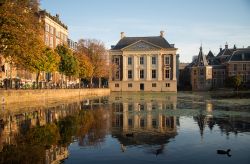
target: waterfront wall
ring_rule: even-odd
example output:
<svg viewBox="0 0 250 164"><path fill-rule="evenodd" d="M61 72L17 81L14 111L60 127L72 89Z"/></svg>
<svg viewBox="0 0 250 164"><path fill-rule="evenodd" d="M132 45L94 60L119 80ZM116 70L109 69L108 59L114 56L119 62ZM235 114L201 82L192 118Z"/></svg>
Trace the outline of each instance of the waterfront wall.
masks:
<svg viewBox="0 0 250 164"><path fill-rule="evenodd" d="M106 96L110 94L110 89L104 88L100 88L102 89L55 89L33 90L0 90L0 99L2 108L4 107L9 109L12 108L19 108L33 106L44 106L50 104L51 104L62 101L65 102L80 101L85 99L86 98L90 98L102 96Z"/></svg>

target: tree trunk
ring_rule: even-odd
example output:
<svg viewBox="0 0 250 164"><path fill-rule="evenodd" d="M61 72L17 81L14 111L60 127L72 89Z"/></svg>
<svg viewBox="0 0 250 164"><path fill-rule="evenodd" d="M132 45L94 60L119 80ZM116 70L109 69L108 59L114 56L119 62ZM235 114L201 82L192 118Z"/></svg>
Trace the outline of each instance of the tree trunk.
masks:
<svg viewBox="0 0 250 164"><path fill-rule="evenodd" d="M63 87L63 73L61 73L61 90Z"/></svg>
<svg viewBox="0 0 250 164"><path fill-rule="evenodd" d="M10 62L10 73L9 86L11 90L12 88L12 62Z"/></svg>
<svg viewBox="0 0 250 164"><path fill-rule="evenodd" d="M36 75L36 86L37 84L36 89L38 89L39 84L39 80L40 72L39 70Z"/></svg>
<svg viewBox="0 0 250 164"><path fill-rule="evenodd" d="M93 84L93 77L91 77L90 80L90 88L92 88Z"/></svg>
<svg viewBox="0 0 250 164"><path fill-rule="evenodd" d="M99 76L99 88L101 88L101 78Z"/></svg>

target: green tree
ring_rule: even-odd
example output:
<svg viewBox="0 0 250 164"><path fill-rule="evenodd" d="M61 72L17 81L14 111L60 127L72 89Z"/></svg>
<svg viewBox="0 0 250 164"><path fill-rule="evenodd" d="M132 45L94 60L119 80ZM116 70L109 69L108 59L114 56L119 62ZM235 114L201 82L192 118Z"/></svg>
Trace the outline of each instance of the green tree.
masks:
<svg viewBox="0 0 250 164"><path fill-rule="evenodd" d="M61 74L63 80L63 74L70 77L73 76L77 76L78 74L79 68L79 64L77 60L73 55L72 51L65 45L58 45L56 49L56 51L60 56L61 58L59 66L59 71Z"/></svg>
<svg viewBox="0 0 250 164"><path fill-rule="evenodd" d="M56 125L54 124L47 124L43 126L38 126L33 128L28 131L26 135L26 139L27 143L33 144L34 145L38 145L46 147L50 147L52 145L56 145L60 139L60 134L58 129Z"/></svg>
<svg viewBox="0 0 250 164"><path fill-rule="evenodd" d="M26 62L27 58L33 55L40 55L41 50L41 46L43 46L42 37L42 25L39 21L39 19L37 11L38 5L37 1L33 0L24 0L20 1L12 0L5 0L0 3L1 7L0 8L0 54L4 56L10 66L10 80L12 77L12 68L15 64L23 67L27 67Z"/></svg>
<svg viewBox="0 0 250 164"><path fill-rule="evenodd" d="M31 70L34 72L36 72L36 81L38 87L38 82L40 74L42 71L47 72L53 72L58 70L58 68L60 61L60 56L53 50L47 47L46 46L39 56L37 55L31 55L26 61L27 65L29 66L29 70Z"/></svg>
<svg viewBox="0 0 250 164"><path fill-rule="evenodd" d="M238 90L242 82L243 81L242 76L238 75L234 76L233 75L232 82L234 87L237 91L238 93Z"/></svg>

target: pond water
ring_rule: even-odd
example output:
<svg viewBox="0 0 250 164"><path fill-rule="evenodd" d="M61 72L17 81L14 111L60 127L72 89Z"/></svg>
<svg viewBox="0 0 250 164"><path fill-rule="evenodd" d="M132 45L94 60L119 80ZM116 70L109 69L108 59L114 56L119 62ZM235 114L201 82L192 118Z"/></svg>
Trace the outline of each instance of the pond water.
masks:
<svg viewBox="0 0 250 164"><path fill-rule="evenodd" d="M30 108L21 112L1 111L0 116L0 163L51 163L55 162L68 163L137 163L211 163L236 163L245 164L250 163L250 101L246 98L224 98L220 95L231 93L191 93L187 92L171 93L113 93L109 96L95 99L86 99L82 101L69 104L62 104L48 107L34 108ZM218 154L216 150L223 150L222 154ZM227 148L231 150L229 153L226 152Z"/></svg>

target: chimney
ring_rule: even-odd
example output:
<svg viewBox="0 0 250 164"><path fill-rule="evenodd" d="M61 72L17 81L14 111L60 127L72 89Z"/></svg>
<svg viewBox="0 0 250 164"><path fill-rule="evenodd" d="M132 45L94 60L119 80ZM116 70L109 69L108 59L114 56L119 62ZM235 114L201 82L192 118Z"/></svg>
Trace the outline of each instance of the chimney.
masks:
<svg viewBox="0 0 250 164"><path fill-rule="evenodd" d="M220 53L222 51L222 47L220 45Z"/></svg>
<svg viewBox="0 0 250 164"><path fill-rule="evenodd" d="M125 33L123 32L119 33L122 34L120 36L122 40L125 36Z"/></svg>
<svg viewBox="0 0 250 164"><path fill-rule="evenodd" d="M228 49L228 43L226 41L225 48L226 49Z"/></svg>
<svg viewBox="0 0 250 164"><path fill-rule="evenodd" d="M164 37L164 31L160 31L160 36L163 37Z"/></svg>

